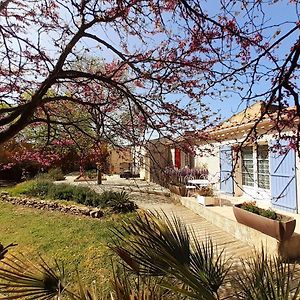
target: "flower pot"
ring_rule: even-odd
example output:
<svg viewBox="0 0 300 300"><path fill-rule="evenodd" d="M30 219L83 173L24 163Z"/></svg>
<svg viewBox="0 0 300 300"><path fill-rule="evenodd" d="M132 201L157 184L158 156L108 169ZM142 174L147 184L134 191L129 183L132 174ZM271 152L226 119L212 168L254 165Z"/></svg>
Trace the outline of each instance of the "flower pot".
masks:
<svg viewBox="0 0 300 300"><path fill-rule="evenodd" d="M169 188L169 189L171 192L181 196L185 196L186 194L186 190L185 186L182 186L172 185L170 183Z"/></svg>
<svg viewBox="0 0 300 300"><path fill-rule="evenodd" d="M280 241L287 240L291 237L295 229L296 221L294 218L278 214L277 215L281 216L283 220L277 221L279 220L273 220L265 217L245 210L240 208L241 204L233 205L233 210L236 220L240 223L250 227L259 231L276 239Z"/></svg>

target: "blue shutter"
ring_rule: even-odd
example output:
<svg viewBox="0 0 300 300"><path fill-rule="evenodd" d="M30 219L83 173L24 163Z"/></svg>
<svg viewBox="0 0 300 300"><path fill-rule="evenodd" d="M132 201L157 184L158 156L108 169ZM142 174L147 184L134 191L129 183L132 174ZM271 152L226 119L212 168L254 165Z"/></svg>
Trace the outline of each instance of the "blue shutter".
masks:
<svg viewBox="0 0 300 300"><path fill-rule="evenodd" d="M233 171L233 167L232 152L231 146L226 145L222 145L221 147L220 145L220 190L225 193L232 194L233 194L234 190L234 184L232 175Z"/></svg>
<svg viewBox="0 0 300 300"><path fill-rule="evenodd" d="M295 150L288 147L289 141L285 140L280 140L279 143L282 147L281 149L272 149L272 146L276 144L275 141L271 143L270 156L270 165L271 187L272 204L274 208L276 208L292 212L297 213L297 200L296 177L296 159Z"/></svg>

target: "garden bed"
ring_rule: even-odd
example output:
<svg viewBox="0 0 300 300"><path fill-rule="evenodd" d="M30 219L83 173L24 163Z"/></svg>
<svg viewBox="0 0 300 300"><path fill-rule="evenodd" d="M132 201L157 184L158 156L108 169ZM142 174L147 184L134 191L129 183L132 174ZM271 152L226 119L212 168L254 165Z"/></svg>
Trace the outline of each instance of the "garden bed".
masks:
<svg viewBox="0 0 300 300"><path fill-rule="evenodd" d="M294 218L279 214L273 211L260 208L256 206L252 203L244 203L242 204L234 205L233 210L237 221L242 224L248 226L272 237L280 241L286 240L290 239L295 229L296 221Z"/></svg>

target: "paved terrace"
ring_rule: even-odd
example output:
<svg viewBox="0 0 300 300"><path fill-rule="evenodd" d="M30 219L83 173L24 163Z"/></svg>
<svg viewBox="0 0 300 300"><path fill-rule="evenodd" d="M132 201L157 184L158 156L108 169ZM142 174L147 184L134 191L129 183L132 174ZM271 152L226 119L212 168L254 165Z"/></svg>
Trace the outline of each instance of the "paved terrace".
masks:
<svg viewBox="0 0 300 300"><path fill-rule="evenodd" d="M73 184L80 185L86 185L100 193L105 190L113 190L117 191L124 190L130 192L131 199L135 201L140 208L152 211L163 211L168 216L177 216L186 224L193 229L199 240L203 240L207 237L211 238L214 244L216 244L219 250L224 249L227 258L232 257L236 263L243 257L250 257L254 249L245 242L240 241L230 234L221 229L191 210L180 204L175 202L171 199L169 190L155 184L136 179L122 179L113 176L104 181L102 185L97 185L95 181L78 182L74 183L75 177L68 176L66 181Z"/></svg>

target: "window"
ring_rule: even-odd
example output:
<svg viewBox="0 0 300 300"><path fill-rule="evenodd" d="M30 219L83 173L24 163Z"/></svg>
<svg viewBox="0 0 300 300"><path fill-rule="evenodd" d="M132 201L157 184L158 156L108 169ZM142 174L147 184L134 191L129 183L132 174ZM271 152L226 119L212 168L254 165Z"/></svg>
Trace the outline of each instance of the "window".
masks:
<svg viewBox="0 0 300 300"><path fill-rule="evenodd" d="M242 149L242 185L250 186L254 186L254 170L253 165L254 167L253 160L253 147L246 147Z"/></svg>
<svg viewBox="0 0 300 300"><path fill-rule="evenodd" d="M268 146L266 145L261 145L257 147L257 171L258 179L257 177L258 183L258 187L266 189L270 189L269 174L269 155Z"/></svg>

